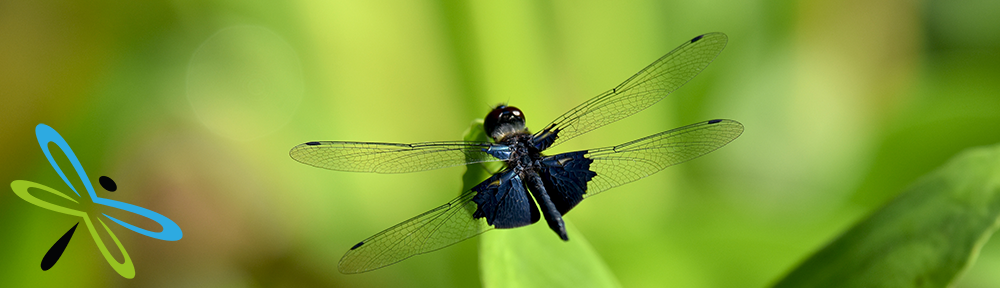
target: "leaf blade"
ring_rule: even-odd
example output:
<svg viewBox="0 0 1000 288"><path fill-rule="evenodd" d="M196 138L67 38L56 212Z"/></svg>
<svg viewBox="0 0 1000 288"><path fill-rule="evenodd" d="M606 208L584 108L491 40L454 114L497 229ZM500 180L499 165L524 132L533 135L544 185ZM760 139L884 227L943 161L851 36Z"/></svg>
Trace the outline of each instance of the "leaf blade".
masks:
<svg viewBox="0 0 1000 288"><path fill-rule="evenodd" d="M1000 144L989 147L971 149L959 154L943 166L920 179L912 186L874 213L851 228L811 256L777 283L774 287L947 287L974 261L979 250L998 227L1000 216Z"/></svg>

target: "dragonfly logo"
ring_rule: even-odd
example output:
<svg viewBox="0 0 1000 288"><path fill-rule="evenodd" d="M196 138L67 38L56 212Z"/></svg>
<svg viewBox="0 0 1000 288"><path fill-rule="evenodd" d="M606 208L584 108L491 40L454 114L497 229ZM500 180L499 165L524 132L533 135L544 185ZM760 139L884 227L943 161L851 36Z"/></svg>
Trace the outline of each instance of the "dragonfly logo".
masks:
<svg viewBox="0 0 1000 288"><path fill-rule="evenodd" d="M148 209L131 204L103 198L97 196L92 184L77 157L68 144L54 129L44 124L38 124L35 130L37 140L44 154L51 165L64 182L75 194L76 198L39 183L23 180L16 180L11 183L11 187L18 196L30 203L45 209L82 218L89 232L103 256L116 272L125 278L132 279L136 274L131 258L120 241L103 220L98 217L102 215L108 219L126 228L146 236L167 241L176 241L182 238L182 232L179 226L169 218ZM88 212L47 202L31 194L33 192L47 192L76 204L86 201L101 205L126 211L148 218L161 226L163 231L155 232L143 229L103 213L93 217L107 233L122 255L123 262L119 263L112 255L99 235L90 215ZM53 143L60 148L74 168L87 193L83 197L55 161L49 149L49 143ZM45 254L41 263L42 270L47 270L53 266L61 256L80 222L78 222L61 237ZM118 187L111 178L101 175L99 182L103 188L112 193Z"/></svg>

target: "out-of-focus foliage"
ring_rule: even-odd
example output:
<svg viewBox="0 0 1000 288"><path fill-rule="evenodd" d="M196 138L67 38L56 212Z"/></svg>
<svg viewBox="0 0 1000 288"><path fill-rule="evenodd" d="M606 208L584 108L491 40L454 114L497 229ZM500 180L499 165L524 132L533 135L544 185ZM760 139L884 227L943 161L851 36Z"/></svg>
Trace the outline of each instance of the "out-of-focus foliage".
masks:
<svg viewBox="0 0 1000 288"><path fill-rule="evenodd" d="M572 107L616 85L684 41L702 33L720 31L729 35L729 45L703 73L652 108L553 148L553 153L608 146L706 119L736 119L746 126L745 134L721 150L585 200L567 216L624 287L761 287L769 285L918 179L967 147L1000 143L1000 0L646 1L233 1L229 0L71 1L0 0L0 181L28 180L66 191L40 151L32 129L40 122L54 127L70 144L90 176L112 176L119 191L99 195L149 208L173 219L184 231L183 240L165 243L110 225L135 262L136 279L124 280L105 263L95 245L76 235L55 267L42 272L38 265L46 250L77 220L26 204L11 191L0 195L0 287L186 286L469 287L481 285L478 238L360 275L340 275L335 268L342 254L359 240L450 200L463 185L461 166L419 173L382 175L328 171L296 163L286 154L292 146L314 140L407 142L457 140L471 119L482 118L495 103L507 103L525 111L529 128L536 130ZM1000 239L985 243L978 259L956 283L957 287L1000 287ZM108 214L147 229L158 229L134 216L113 211ZM260 32L225 38L236 26Z"/></svg>
<svg viewBox="0 0 1000 288"><path fill-rule="evenodd" d="M775 287L947 287L978 255L979 251L996 229L1000 214L1000 144L995 146L971 149L955 157L942 167L922 178L911 187L812 256L778 283Z"/></svg>

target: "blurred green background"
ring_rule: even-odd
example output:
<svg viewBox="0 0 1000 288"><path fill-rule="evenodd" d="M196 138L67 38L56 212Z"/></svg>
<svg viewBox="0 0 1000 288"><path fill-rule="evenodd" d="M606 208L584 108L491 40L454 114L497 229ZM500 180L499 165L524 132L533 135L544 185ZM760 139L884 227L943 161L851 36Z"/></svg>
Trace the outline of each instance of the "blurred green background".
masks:
<svg viewBox="0 0 1000 288"><path fill-rule="evenodd" d="M719 151L585 201L567 216L604 260L624 287L763 287L771 284L825 243L964 148L1000 142L1000 2L991 0L773 1L654 1L621 3L498 1L37 1L0 1L0 181L30 180L68 192L39 149L33 130L39 122L52 126L69 142L93 181L103 174L117 180L118 192L97 191L100 196L144 206L175 220L185 233L178 243L156 240L110 224L134 260L136 279L126 280L113 271L84 231L78 231L59 263L45 273L37 267L46 250L79 219L38 208L9 192L0 194L0 286L155 287L333 286L345 287L468 287L480 285L475 239L366 274L341 275L336 263L351 244L451 199L460 191L463 167L408 174L382 175L327 171L296 163L286 153L294 145L313 140L354 140L396 142L459 140L472 119L483 117L493 104L508 103L525 111L529 127L536 130L570 108L614 86L686 40L705 32L727 32L730 44L706 71L653 108L554 148L558 152L613 145L702 120L724 118L739 120L747 127L743 136ZM958 287L1000 287L1000 240L989 241L977 261L957 283ZM143 227L155 227L136 216L106 212Z"/></svg>

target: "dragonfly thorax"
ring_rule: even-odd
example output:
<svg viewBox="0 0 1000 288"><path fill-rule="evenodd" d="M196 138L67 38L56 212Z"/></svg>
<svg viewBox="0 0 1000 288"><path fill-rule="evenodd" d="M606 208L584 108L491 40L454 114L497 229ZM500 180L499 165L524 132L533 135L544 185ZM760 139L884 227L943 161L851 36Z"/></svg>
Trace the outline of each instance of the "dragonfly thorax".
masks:
<svg viewBox="0 0 1000 288"><path fill-rule="evenodd" d="M521 171L534 169L541 157L540 151L536 150L530 142L532 135L525 131L521 131L508 134L497 143L499 143L507 146L510 152L509 158L505 159L508 165L509 169L514 169L520 173Z"/></svg>

